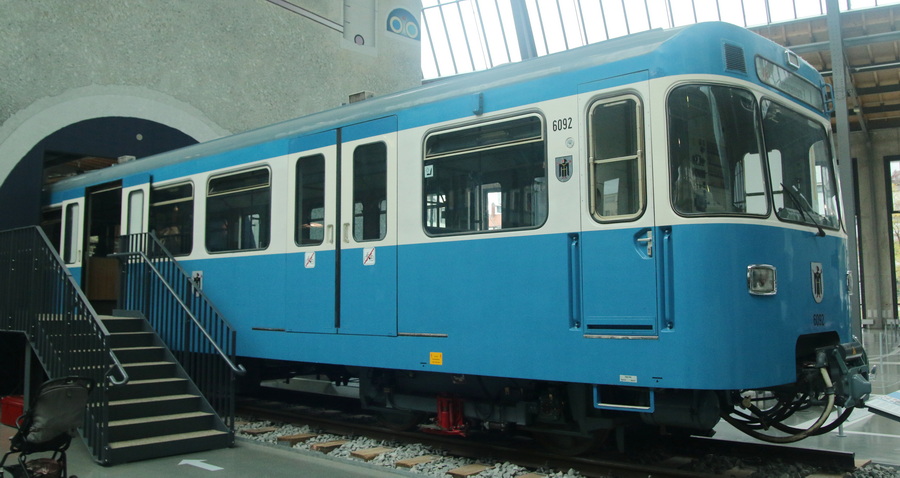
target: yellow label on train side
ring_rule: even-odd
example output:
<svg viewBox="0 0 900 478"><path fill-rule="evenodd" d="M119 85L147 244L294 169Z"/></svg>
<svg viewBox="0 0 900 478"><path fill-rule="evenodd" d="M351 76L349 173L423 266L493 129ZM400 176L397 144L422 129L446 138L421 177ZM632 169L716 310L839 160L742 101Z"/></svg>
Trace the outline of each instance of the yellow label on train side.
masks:
<svg viewBox="0 0 900 478"><path fill-rule="evenodd" d="M443 354L440 352L431 352L430 354L429 363L432 365L443 365Z"/></svg>

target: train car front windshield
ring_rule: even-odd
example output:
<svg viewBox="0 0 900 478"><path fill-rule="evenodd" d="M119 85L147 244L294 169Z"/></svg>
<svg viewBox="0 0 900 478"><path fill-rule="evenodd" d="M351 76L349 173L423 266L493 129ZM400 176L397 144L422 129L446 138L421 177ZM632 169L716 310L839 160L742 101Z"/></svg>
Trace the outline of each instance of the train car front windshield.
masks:
<svg viewBox="0 0 900 478"><path fill-rule="evenodd" d="M750 91L736 87L713 85L684 85L674 89L669 96L668 105L671 199L676 212L684 216L707 215L738 215L767 216L772 207L780 220L834 230L839 227L838 199L830 144L824 127L819 123L767 98L759 102ZM769 175L767 189L766 170Z"/></svg>

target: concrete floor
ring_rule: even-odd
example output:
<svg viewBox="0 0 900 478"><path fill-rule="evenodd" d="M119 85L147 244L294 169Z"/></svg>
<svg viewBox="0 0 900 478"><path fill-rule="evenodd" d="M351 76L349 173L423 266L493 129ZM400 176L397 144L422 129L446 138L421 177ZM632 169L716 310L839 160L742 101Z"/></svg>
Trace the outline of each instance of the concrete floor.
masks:
<svg viewBox="0 0 900 478"><path fill-rule="evenodd" d="M105 467L94 462L80 438L75 438L67 454L69 475L76 475L80 478L95 478L110 477L125 478L136 477L223 478L279 478L316 477L355 478L413 476L409 473L378 467L361 462L355 463L344 460L332 459L320 453L291 450L285 446L265 445L240 439L234 448L202 452ZM4 453L8 450L9 440L16 430L0 424L0 452ZM7 466L16 464L16 454L7 460ZM9 478L11 473L7 473L1 478ZM39 453L36 457L45 456Z"/></svg>

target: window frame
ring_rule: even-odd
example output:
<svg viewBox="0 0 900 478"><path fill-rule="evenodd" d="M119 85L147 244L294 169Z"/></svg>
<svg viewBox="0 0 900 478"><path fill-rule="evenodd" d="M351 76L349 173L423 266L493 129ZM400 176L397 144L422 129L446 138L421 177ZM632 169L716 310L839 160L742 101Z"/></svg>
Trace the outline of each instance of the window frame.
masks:
<svg viewBox="0 0 900 478"><path fill-rule="evenodd" d="M328 173L326 158L323 153L315 153L298 157L294 163L294 215L293 219L294 225L294 242L297 247L312 247L322 245L325 241L325 219L329 205L326 191L328 187L327 177ZM300 181L301 163L305 161L316 159L321 160L322 170L322 190L321 194L322 206L322 239L317 242L302 242L302 226L303 228L301 205L301 193L304 189L304 185Z"/></svg>
<svg viewBox="0 0 900 478"><path fill-rule="evenodd" d="M383 241L387 237L389 229L388 218L388 198L390 174L389 147L387 141L379 140L358 144L353 147L353 151L350 158L352 170L350 177L351 200L350 219L350 234L354 242L359 243ZM357 195L361 190L357 188L359 182L365 175L359 174L360 166L359 161L363 159L361 151L368 148L384 148L379 153L379 159L383 168L383 195L378 202L378 220L379 232L378 237L366 237L366 215L365 204L361 201L357 201ZM362 211L357 213L357 205L362 206Z"/></svg>
<svg viewBox="0 0 900 478"><path fill-rule="evenodd" d="M588 162L588 178L589 212L595 221L602 224L636 221L642 217L648 208L646 149L646 143L645 139L646 131L644 104L640 95L635 91L622 91L615 94L592 99L586 115L586 127ZM635 213L612 216L605 216L597 212L597 198L595 192L595 163L609 163L627 161L636 160L637 167L639 195L638 197L640 206ZM594 141L593 114L598 107L627 101L634 99L635 109L636 154L632 155L612 158L595 159L594 152L595 145Z"/></svg>
<svg viewBox="0 0 900 478"><path fill-rule="evenodd" d="M273 179L272 168L267 164L252 167L224 172L209 176L206 180L204 222L204 249L209 254L237 253L262 251L268 249L272 242L272 228L273 218L272 214L273 202ZM268 190L268 222L267 241L264 247L213 250L209 249L210 229L209 203L211 199L229 194L242 193L263 189ZM257 172L265 169L267 176L267 180L265 186L251 186L218 192L211 194L210 190L214 181L233 176Z"/></svg>
<svg viewBox="0 0 900 478"><path fill-rule="evenodd" d="M193 252L195 243L196 233L194 229L196 216L197 187L192 180L169 183L157 186L151 184L147 200L148 230L153 230L155 224L151 224L154 216L153 211L153 207L186 202L190 202L191 208L191 219L190 223L191 229L191 238L190 248L185 252L173 253L173 257L181 257L188 256ZM160 190L172 189L188 185L191 189L191 193L189 197L181 198L173 200L154 202L154 193ZM157 239L162 240L158 236Z"/></svg>
<svg viewBox="0 0 900 478"><path fill-rule="evenodd" d="M144 213L145 209L144 204L149 201L149 195L145 193L144 189L136 189L128 192L125 208L126 210L127 221L125 227L127 235L136 234L143 232ZM149 206L146 208L149 217Z"/></svg>
<svg viewBox="0 0 900 478"><path fill-rule="evenodd" d="M751 88L741 84L710 81L687 80L671 84L666 94L664 103L666 123L665 132L665 160L668 173L665 179L667 185L669 206L674 213L680 217L693 219L723 217L748 218L769 218L774 211L768 156L765 150L765 141L762 121L761 102L766 96ZM761 213L739 212L685 212L676 207L675 200L675 192L672 179L672 157L671 153L672 127L669 104L671 96L676 90L686 86L709 87L720 87L741 90L753 97L756 106L757 114L755 121L758 134L758 145L763 185L763 196L766 201L766 211Z"/></svg>
<svg viewBox="0 0 900 478"><path fill-rule="evenodd" d="M761 55L756 55L753 60L757 78L761 83L782 93L820 112L827 112L825 95L822 87L816 85L806 78Z"/></svg>
<svg viewBox="0 0 900 478"><path fill-rule="evenodd" d="M421 221L422 230L426 236L435 238L528 231L542 228L549 221L550 209L549 189L550 177L547 125L547 120L541 111L535 109L517 112L513 114L448 126L428 131L424 134L421 142L422 148L422 162L419 171L422 186L419 200L422 208ZM482 151L491 151L503 148L519 146L530 143L540 143L544 173L544 189L543 194L545 214L540 221L531 226L513 227L494 229L486 228L479 230L474 230L443 232L436 233L429 230L428 222L429 212L429 194L425 186L426 162L470 154ZM540 134L536 140L524 140L520 139L504 143L495 143L482 147L474 147L460 148L450 151L443 151L430 155L428 153L428 139L439 135L455 133L477 128L511 122L523 119L533 117L538 120ZM500 206L506 210L505 205Z"/></svg>
<svg viewBox="0 0 900 478"><path fill-rule="evenodd" d="M768 188L770 207L770 215L784 223L816 228L820 227L830 231L840 231L844 230L843 204L840 183L840 173L836 158L836 151L831 130L817 120L818 116L804 113L805 109L796 107L791 101L785 101L785 98L763 95L757 98L760 114L759 118L765 157L766 181ZM806 120L814 123L824 134L824 144L827 150L830 168L832 186L835 191L835 218L836 224L828 224L817 221L815 218L796 220L780 216L776 199L776 192L782 196L780 200L783 207L792 200L784 192L780 183L776 186L772 176L773 172L769 155L770 149L765 133L765 119L763 113L763 104L766 100L797 115ZM783 171L783 165L779 163L779 168Z"/></svg>
<svg viewBox="0 0 900 478"><path fill-rule="evenodd" d="M82 217L81 219L82 205L80 202L72 202L64 205L65 217L62 227L64 232L63 242L62 246L63 252L63 259L66 265L70 265L77 264L80 259L78 249L82 225Z"/></svg>

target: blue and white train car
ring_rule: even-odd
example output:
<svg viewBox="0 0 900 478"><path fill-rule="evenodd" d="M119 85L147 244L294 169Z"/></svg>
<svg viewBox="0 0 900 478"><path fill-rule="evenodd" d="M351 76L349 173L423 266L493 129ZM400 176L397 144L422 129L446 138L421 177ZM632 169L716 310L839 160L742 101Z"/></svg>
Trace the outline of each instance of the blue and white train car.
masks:
<svg viewBox="0 0 900 478"><path fill-rule="evenodd" d="M652 31L454 78L64 180L48 189L49 207L62 209L61 252L74 273L104 253L104 234L91 230L101 212L90 204L109 203L115 233L155 232L188 271L202 272L204 291L238 330L238 354L252 363L291 362L359 378L364 405L397 415L441 410L436 428L457 432L470 422L517 424L550 438L587 437L635 421L704 432L723 416L750 432L812 403L859 406L869 390L864 355L850 336L846 231L842 224L825 84L817 72L793 53L740 27L709 23L670 30ZM777 404L763 410L753 398L760 389ZM792 440L817 431L784 429Z"/></svg>

